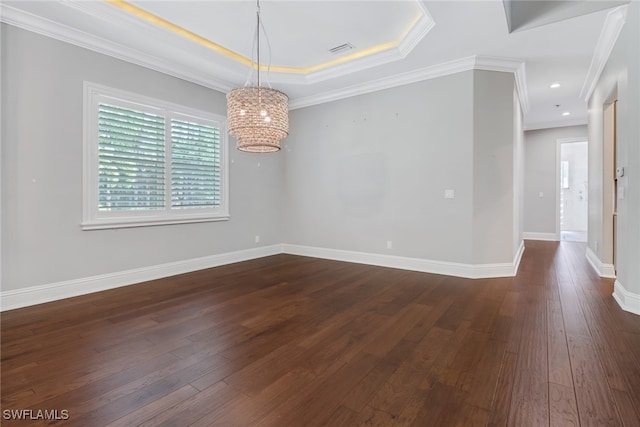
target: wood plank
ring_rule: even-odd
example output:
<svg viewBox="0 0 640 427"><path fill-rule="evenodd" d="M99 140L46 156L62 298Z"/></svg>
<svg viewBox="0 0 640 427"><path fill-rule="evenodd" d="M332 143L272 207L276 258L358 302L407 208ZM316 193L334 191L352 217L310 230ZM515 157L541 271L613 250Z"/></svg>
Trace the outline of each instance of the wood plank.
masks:
<svg viewBox="0 0 640 427"><path fill-rule="evenodd" d="M423 363L423 352L412 342L405 341L396 347L399 347L398 353L403 353L407 355L388 378L378 388L366 405L360 412L360 416L355 421L355 425L366 421L375 425L388 425L398 419L401 412L415 391L419 390L422 383L428 372L428 364Z"/></svg>
<svg viewBox="0 0 640 427"><path fill-rule="evenodd" d="M466 393L453 387L436 382L432 386L429 391L427 396L422 400L422 408L418 414L410 425L412 427L423 427L427 425L440 426L452 426L466 417L461 416L465 407L465 401L468 397Z"/></svg>
<svg viewBox="0 0 640 427"><path fill-rule="evenodd" d="M494 393L493 392L490 415L487 426L492 427L501 427L506 426L509 416L517 357L516 353L504 352L503 358L500 367L500 371Z"/></svg>
<svg viewBox="0 0 640 427"><path fill-rule="evenodd" d="M549 407L550 415L549 422L550 426L565 427L580 426L575 395L572 387L568 387L561 385L550 383L549 386Z"/></svg>
<svg viewBox="0 0 640 427"><path fill-rule="evenodd" d="M411 331L420 320L427 316L431 309L427 306L416 304L411 304L398 315L394 317L394 321L388 323L386 327L377 332L377 338L368 344L366 351L374 356L383 357L396 345L400 342L407 333Z"/></svg>
<svg viewBox="0 0 640 427"><path fill-rule="evenodd" d="M215 411L209 412L207 416L197 421L194 425L209 425L206 419L214 419L218 425L244 427L255 423L295 396L303 394L318 378L308 372L297 368L291 370L263 390L258 395L252 396L240 394L231 399L227 404Z"/></svg>
<svg viewBox="0 0 640 427"><path fill-rule="evenodd" d="M572 388L573 382L566 335L564 328L564 320L559 300L548 301L547 312L548 340L548 370L549 382Z"/></svg>
<svg viewBox="0 0 640 427"><path fill-rule="evenodd" d="M175 407L185 400L198 393L198 390L189 385L188 385L176 390L161 398L153 401L147 405L140 408L106 425L106 427L129 426L136 426L151 418L153 418L161 413L165 412L167 407Z"/></svg>
<svg viewBox="0 0 640 427"><path fill-rule="evenodd" d="M631 427L640 425L640 406L633 404L634 401L629 394L629 393L613 389L612 391L614 399L624 426L627 427Z"/></svg>
<svg viewBox="0 0 640 427"><path fill-rule="evenodd" d="M357 414L354 411L341 405L326 419L322 425L329 427L349 427L353 425L353 420Z"/></svg>
<svg viewBox="0 0 640 427"><path fill-rule="evenodd" d="M528 326L523 329L521 341L518 350L518 354L508 421L507 425L530 426L546 425L549 421L548 390L548 372L546 316L542 315L546 309L544 288L540 286L530 286L527 291L524 322Z"/></svg>
<svg viewBox="0 0 640 427"><path fill-rule="evenodd" d="M590 338L569 336L569 350L571 359L579 417L582 426L617 426L622 425L613 397L612 392L607 383L605 375L597 359L593 357L595 350Z"/></svg>
<svg viewBox="0 0 640 427"><path fill-rule="evenodd" d="M259 426L282 425L296 425L305 426L320 425L324 422L323 415L326 417L329 408L337 408L348 393L355 386L371 371L378 361L378 359L366 353L359 353L354 359L344 364L315 387L313 393L301 394L298 398L292 399L279 407L263 418L255 425Z"/></svg>

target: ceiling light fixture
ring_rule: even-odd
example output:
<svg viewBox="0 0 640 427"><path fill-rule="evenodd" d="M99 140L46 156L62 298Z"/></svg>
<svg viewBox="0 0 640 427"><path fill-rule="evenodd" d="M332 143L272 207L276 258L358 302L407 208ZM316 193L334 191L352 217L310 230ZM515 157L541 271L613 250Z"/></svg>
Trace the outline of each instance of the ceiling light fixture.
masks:
<svg viewBox="0 0 640 427"><path fill-rule="evenodd" d="M240 151L259 153L280 151L280 141L288 135L288 96L284 93L273 89L267 80L268 87L261 86L260 73L261 69L260 60L260 30L266 32L260 18L260 1L256 0L257 8L256 15L257 19L255 43L257 53L255 67L252 55L251 71L245 86L232 90L227 96L227 117L229 134L235 137L237 141L237 147ZM257 85L249 86L255 68L257 76ZM270 72L270 60L266 71ZM270 48L267 37L267 44Z"/></svg>
<svg viewBox="0 0 640 427"><path fill-rule="evenodd" d="M561 86L559 83L554 83L550 85L550 88L555 89Z"/></svg>
<svg viewBox="0 0 640 427"><path fill-rule="evenodd" d="M562 115L565 116L569 116L571 113L567 111L568 112L563 112Z"/></svg>

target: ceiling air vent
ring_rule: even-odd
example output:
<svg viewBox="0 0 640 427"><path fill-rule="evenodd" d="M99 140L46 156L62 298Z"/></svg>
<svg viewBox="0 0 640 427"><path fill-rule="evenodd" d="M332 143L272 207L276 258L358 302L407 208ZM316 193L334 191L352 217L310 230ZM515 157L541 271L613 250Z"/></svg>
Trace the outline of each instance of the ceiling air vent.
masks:
<svg viewBox="0 0 640 427"><path fill-rule="evenodd" d="M355 47L350 43L344 43L344 44L334 47L328 50L332 53L335 54L341 53L345 51L353 49Z"/></svg>

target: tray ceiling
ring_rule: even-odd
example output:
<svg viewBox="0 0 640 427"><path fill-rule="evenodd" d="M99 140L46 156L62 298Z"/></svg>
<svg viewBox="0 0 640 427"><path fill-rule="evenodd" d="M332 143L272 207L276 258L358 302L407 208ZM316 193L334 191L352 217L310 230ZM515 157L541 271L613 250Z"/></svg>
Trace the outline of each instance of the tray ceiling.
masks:
<svg viewBox="0 0 640 427"><path fill-rule="evenodd" d="M585 88L598 72L597 55L602 56L624 22L624 1L555 2L539 1L393 1L261 0L261 14L271 50L271 67L269 78L273 86L289 94L293 108L309 105L469 69L487 69L514 73L525 111L525 126L531 128L586 123ZM249 76L255 28L256 3L252 1L131 0L68 1L4 1L0 4L2 21L117 57L225 92L245 82ZM269 63L267 42L263 35L261 64ZM335 54L330 50L345 44L352 47ZM549 89L553 82L560 82L560 88ZM563 111L571 111L571 116L561 116Z"/></svg>

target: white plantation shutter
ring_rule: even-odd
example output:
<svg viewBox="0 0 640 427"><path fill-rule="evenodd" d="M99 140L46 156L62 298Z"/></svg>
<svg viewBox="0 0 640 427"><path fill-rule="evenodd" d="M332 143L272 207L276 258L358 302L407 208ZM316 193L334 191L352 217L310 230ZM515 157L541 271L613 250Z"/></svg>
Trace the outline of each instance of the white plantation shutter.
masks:
<svg viewBox="0 0 640 427"><path fill-rule="evenodd" d="M226 121L224 117L155 99L85 82L84 141L84 154L85 160L83 178L84 200L82 226L84 230L151 225L225 220L229 218L227 184Z"/></svg>
<svg viewBox="0 0 640 427"><path fill-rule="evenodd" d="M221 201L220 148L220 130L212 126L182 120L172 119L171 124L171 203L173 208L185 208L214 207L219 206Z"/></svg>
<svg viewBox="0 0 640 427"><path fill-rule="evenodd" d="M164 209L165 205L165 122L164 118L153 114L101 103L99 104L98 123L99 136L98 141L99 156L98 175L99 195L98 210L119 210Z"/></svg>

